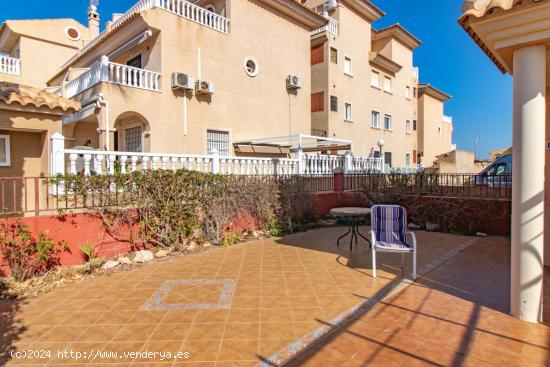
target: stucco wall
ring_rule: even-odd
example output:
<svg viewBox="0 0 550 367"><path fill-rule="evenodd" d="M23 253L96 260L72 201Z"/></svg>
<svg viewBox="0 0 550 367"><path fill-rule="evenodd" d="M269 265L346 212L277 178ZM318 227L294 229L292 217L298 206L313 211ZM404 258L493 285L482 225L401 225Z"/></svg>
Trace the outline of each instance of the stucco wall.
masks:
<svg viewBox="0 0 550 367"><path fill-rule="evenodd" d="M443 102L426 94L422 94L419 98L419 140L419 149L423 156L423 162L426 168L432 166L436 158L436 156L451 151L452 125L443 121ZM441 133L438 133L438 128L441 128Z"/></svg>

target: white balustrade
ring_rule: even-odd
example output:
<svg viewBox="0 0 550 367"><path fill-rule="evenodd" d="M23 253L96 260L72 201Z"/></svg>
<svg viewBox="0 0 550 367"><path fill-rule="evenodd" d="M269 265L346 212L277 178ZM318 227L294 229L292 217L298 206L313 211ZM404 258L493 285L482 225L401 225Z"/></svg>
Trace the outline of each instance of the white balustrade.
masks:
<svg viewBox="0 0 550 367"><path fill-rule="evenodd" d="M317 34L325 32L328 32L334 35L338 35L338 21L332 17L328 17L329 22L328 23L328 24L311 32L311 36L317 35Z"/></svg>
<svg viewBox="0 0 550 367"><path fill-rule="evenodd" d="M76 78L68 82L65 86L65 98L71 98L101 82L107 82L130 87L159 92L160 90L160 73L111 62L105 56L95 63L85 72Z"/></svg>
<svg viewBox="0 0 550 367"><path fill-rule="evenodd" d="M0 73L4 73L14 75L21 75L21 61L20 59L7 56L0 56Z"/></svg>

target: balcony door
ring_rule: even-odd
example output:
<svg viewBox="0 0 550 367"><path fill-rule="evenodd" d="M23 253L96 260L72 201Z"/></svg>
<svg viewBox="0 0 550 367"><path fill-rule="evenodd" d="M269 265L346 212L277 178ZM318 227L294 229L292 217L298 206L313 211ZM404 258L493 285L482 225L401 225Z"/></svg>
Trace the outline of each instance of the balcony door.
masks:
<svg viewBox="0 0 550 367"><path fill-rule="evenodd" d="M126 79L128 83L128 84L136 86L140 84L140 77L139 73L135 73L129 70L127 72ZM140 54L135 57L127 61L126 65L135 68L142 69L142 55Z"/></svg>

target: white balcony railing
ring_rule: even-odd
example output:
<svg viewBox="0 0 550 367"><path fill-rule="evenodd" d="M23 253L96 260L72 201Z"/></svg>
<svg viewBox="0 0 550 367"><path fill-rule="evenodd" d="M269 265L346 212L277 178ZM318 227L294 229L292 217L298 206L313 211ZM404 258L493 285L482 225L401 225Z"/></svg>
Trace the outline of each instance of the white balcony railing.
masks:
<svg viewBox="0 0 550 367"><path fill-rule="evenodd" d="M443 115L443 122L447 123L452 125L453 123L453 118L451 116Z"/></svg>
<svg viewBox="0 0 550 367"><path fill-rule="evenodd" d="M339 168L348 173L381 172L383 172L384 164L383 158L363 157L356 157L349 155L305 155L304 164L304 174L329 174L333 173L335 169Z"/></svg>
<svg viewBox="0 0 550 367"><path fill-rule="evenodd" d="M271 175L276 174L283 175L306 174L332 174L336 168L340 168L347 173L383 172L384 162L382 158L353 157L350 153L343 156L329 155L316 155L297 153L296 159L278 158L238 157L222 156L213 151L210 155L192 155L155 153L86 150L64 149L65 139L61 134L55 133L51 139L51 176L68 173L89 175L94 174L113 174L117 172L124 173L145 170L163 169L168 170L184 169L208 173L242 175Z"/></svg>
<svg viewBox="0 0 550 367"><path fill-rule="evenodd" d="M338 35L338 21L332 17L328 17L329 21L330 22L326 25L322 27L311 32L311 36L317 35L317 34L325 32L328 32L334 35Z"/></svg>
<svg viewBox="0 0 550 367"><path fill-rule="evenodd" d="M21 75L21 61L20 59L7 56L0 56L0 73L4 73L14 75Z"/></svg>
<svg viewBox="0 0 550 367"><path fill-rule="evenodd" d="M65 86L65 92L64 94L66 98L71 98L101 82L107 82L130 87L159 92L160 90L160 73L110 62L105 55L100 61L95 63L85 72L75 79L68 82Z"/></svg>
<svg viewBox="0 0 550 367"><path fill-rule="evenodd" d="M214 30L224 33L229 33L229 19L209 11L201 7L184 0L140 0L126 12L113 22L109 24L108 28L84 46L77 55L74 56L62 65L62 69L71 64L78 56L87 52L96 46L111 32L117 29L124 24L134 15L150 9L157 8L165 10Z"/></svg>

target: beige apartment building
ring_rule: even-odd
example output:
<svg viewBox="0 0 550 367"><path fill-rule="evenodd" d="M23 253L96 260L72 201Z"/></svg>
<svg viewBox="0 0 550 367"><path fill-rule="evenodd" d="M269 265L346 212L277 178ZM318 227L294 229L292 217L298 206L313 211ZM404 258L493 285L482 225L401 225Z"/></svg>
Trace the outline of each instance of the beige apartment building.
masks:
<svg viewBox="0 0 550 367"><path fill-rule="evenodd" d="M0 81L15 83L40 88L45 88L49 78L56 73L59 67L90 39L90 29L72 19L37 19L33 20L9 20L3 23L0 28Z"/></svg>
<svg viewBox="0 0 550 367"><path fill-rule="evenodd" d="M413 51L420 46L420 40L398 24L377 31L371 24L384 16L383 11L367 0L341 0L328 2L316 1L306 3L318 12L323 12L330 17L330 24L312 33L311 49L312 77L312 134L353 141L353 154L364 156L384 156L387 165L394 167L415 167L421 160L426 167L433 165L436 156L452 150L452 120L443 114L443 105L450 97L435 99L425 98L418 81L419 72L413 63ZM429 138L437 136L437 143L432 146Z"/></svg>
<svg viewBox="0 0 550 367"><path fill-rule="evenodd" d="M125 151L204 154L215 148L223 155L233 155L232 142L254 138L310 133L311 91L309 53L311 31L324 25L327 20L294 0L272 1L257 1L243 0L190 3L183 1L167 1L143 0L125 14L116 16L100 34L63 65L50 79L49 86L61 88L64 96L82 102L83 109L64 121L64 132L68 147L79 146Z"/></svg>

